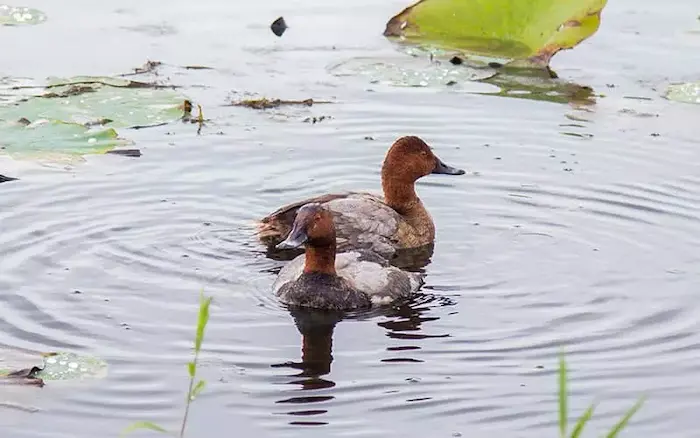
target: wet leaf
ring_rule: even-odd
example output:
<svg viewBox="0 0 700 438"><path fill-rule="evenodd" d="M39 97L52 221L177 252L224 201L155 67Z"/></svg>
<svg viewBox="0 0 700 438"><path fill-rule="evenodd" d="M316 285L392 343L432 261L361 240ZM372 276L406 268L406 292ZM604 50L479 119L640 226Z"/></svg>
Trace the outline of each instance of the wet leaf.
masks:
<svg viewBox="0 0 700 438"><path fill-rule="evenodd" d="M12 122L0 121L0 147L10 155L27 157L38 156L44 156L52 154L77 154L104 153L118 146L128 144L127 140L119 139L116 131L111 128L89 128L76 123L66 123L59 121L52 121L41 119L27 126L22 126Z"/></svg>
<svg viewBox="0 0 700 438"><path fill-rule="evenodd" d="M149 430L169 434L167 430L156 424L151 422L141 421L143 422L137 422L132 424L124 429L119 436L124 437L133 432L137 430Z"/></svg>
<svg viewBox="0 0 700 438"><path fill-rule="evenodd" d="M100 379L105 377L107 373L107 363L96 357L78 355L74 353L65 352L61 352L44 357L44 361L43 368L36 373L37 377L41 378L45 381L86 380Z"/></svg>
<svg viewBox="0 0 700 438"><path fill-rule="evenodd" d="M666 91L665 96L668 99L680 102L700 104L700 82L688 83L670 84Z"/></svg>
<svg viewBox="0 0 700 438"><path fill-rule="evenodd" d="M542 67L548 66L552 56L562 49L570 49L595 33L600 25L600 14L608 0L421 0L390 19L386 26L384 36L397 38L405 42L459 51L467 56L479 56L507 62L528 60L522 65Z"/></svg>
<svg viewBox="0 0 700 438"><path fill-rule="evenodd" d="M5 351L0 359L0 383L14 383L43 386L46 381L100 379L106 375L108 365L101 359L64 352L39 354L30 352L18 351Z"/></svg>
<svg viewBox="0 0 700 438"><path fill-rule="evenodd" d="M0 384L17 384L43 386L44 381L35 375L42 368L43 360L41 354L27 351L3 349L0 355Z"/></svg>
<svg viewBox="0 0 700 438"><path fill-rule="evenodd" d="M0 25L16 26L19 25L36 25L45 22L47 18L46 14L36 9L26 7L12 6L4 4L0 4Z"/></svg>
<svg viewBox="0 0 700 438"><path fill-rule="evenodd" d="M9 88L8 92L22 92L22 98L17 101L0 106L0 146L11 155L73 154L77 155L106 152L116 147L128 144L127 140L120 138L115 128L137 128L160 125L180 119L183 114L184 97L172 89L161 88L145 83L110 77L84 77L65 79L51 79L45 88L26 86ZM35 90L34 95L26 96L27 90Z"/></svg>

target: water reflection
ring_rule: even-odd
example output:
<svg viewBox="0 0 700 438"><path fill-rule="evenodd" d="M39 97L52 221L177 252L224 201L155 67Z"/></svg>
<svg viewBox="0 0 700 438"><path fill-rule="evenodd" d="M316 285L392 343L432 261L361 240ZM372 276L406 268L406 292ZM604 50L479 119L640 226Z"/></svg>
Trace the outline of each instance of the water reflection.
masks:
<svg viewBox="0 0 700 438"><path fill-rule="evenodd" d="M299 385L301 390L319 390L335 387L335 382L321 377L330 374L333 359L332 352L332 341L335 325L345 317L343 312L306 309L290 306L289 310L302 337L302 356L300 362L289 362L271 365L276 368L290 368L300 371L296 374L291 375L294 379L287 383L293 385ZM330 395L305 395L279 400L275 403L296 405L329 401L336 397ZM302 416L322 415L328 412L324 409L313 409L309 410L291 410L287 415ZM328 423L320 421L294 421L289 424L306 425L320 425Z"/></svg>
<svg viewBox="0 0 700 438"><path fill-rule="evenodd" d="M279 399L275 403L296 406L329 401L335 399L334 395L326 391L336 386L335 382L327 377L331 371L334 328L342 319L371 319L379 317L385 318L376 324L387 330L387 336L393 339L408 341L403 345L391 345L385 350L394 356L380 359L382 363L423 363L422 359L412 357L410 352L422 350L418 343L421 339L449 337L449 334L429 334L421 333L423 323L435 321L440 317L428 315L434 304L442 306L455 304L451 299L425 294L417 294L412 300L389 307L374 309L370 311L354 313L308 309L290 306L288 309L302 338L301 347L301 361L290 361L279 364L273 364L272 368L290 368L299 372L288 376L292 378L287 384L298 385L301 391L322 390L323 394L313 393ZM294 416L314 416L326 414L328 410L315 407L314 409L292 409L285 414ZM321 425L329 423L320 420L310 421L296 421L289 422L296 425Z"/></svg>
<svg viewBox="0 0 700 438"><path fill-rule="evenodd" d="M480 92L476 94L483 94L506 97L567 104L588 106L596 103L596 96L592 87L571 82L554 77L550 77L547 71L522 69L515 72L503 71L491 77L481 80L482 82L497 86L500 90L496 92Z"/></svg>

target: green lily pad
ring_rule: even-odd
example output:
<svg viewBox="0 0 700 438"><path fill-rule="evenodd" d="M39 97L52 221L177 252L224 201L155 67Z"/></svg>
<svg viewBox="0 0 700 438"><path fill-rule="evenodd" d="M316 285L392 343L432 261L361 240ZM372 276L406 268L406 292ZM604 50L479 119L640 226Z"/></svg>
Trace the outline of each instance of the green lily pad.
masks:
<svg viewBox="0 0 700 438"><path fill-rule="evenodd" d="M39 354L34 354L27 352L5 352L0 361L0 383L20 384L42 386L49 381L77 381L101 379L107 375L107 363L97 357L83 356L67 352Z"/></svg>
<svg viewBox="0 0 700 438"><path fill-rule="evenodd" d="M78 355L74 353L62 352L55 355L45 356L43 369L37 372L36 376L46 381L69 380L73 381L78 380L91 380L100 379L106 376L108 367L105 361L95 357Z"/></svg>
<svg viewBox="0 0 700 438"><path fill-rule="evenodd" d="M680 102L700 104L700 82L689 83L671 84L668 87L664 96L668 99Z"/></svg>
<svg viewBox="0 0 700 438"><path fill-rule="evenodd" d="M389 20L384 31L385 36L407 43L431 46L458 51L466 56L484 57L502 62L524 61L525 66L547 67L553 55L561 50L572 48L596 32L600 23L600 14L608 0L420 0Z"/></svg>
<svg viewBox="0 0 700 438"><path fill-rule="evenodd" d="M60 121L41 119L25 126L20 123L0 122L0 147L6 153L12 156L20 156L27 157L52 155L76 155L104 153L118 146L129 144L127 140L119 138L116 130L112 128L92 129L76 123L67 123Z"/></svg>
<svg viewBox="0 0 700 438"><path fill-rule="evenodd" d="M37 88L42 93L26 96L27 91L35 89L25 86L6 89L5 96L14 93L20 97L0 107L0 148L10 155L19 156L50 154L57 155L79 155L105 152L130 142L119 137L115 128L136 128L166 124L182 118L185 97L174 90L145 83L110 77L77 77L68 79L51 79L45 88Z"/></svg>
<svg viewBox="0 0 700 438"><path fill-rule="evenodd" d="M0 4L0 25L36 25L45 22L47 18L46 14L39 10L26 7L22 7L12 6L4 4Z"/></svg>

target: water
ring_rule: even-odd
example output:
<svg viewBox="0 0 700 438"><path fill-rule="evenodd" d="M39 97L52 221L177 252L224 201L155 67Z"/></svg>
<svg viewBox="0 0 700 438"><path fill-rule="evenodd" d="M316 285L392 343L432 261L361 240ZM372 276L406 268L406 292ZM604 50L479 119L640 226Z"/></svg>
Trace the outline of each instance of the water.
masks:
<svg viewBox="0 0 700 438"><path fill-rule="evenodd" d="M203 106L212 123L198 137L193 126L175 125L129 132L143 157L91 156L83 164L50 168L2 159L2 173L23 178L0 186L0 346L44 351L65 350L102 357L111 365L106 379L92 383L11 389L0 408L0 425L12 438L116 436L131 421L152 420L175 429L182 412L200 289L214 297L200 370L209 386L193 406L189 425L192 436L492 436L497 431L521 438L556 434L556 354L565 346L571 368L572 410L578 414L593 400L601 401L589 433L604 431L644 392L650 397L627 432L639 436L687 437L695 427L700 324L697 320L700 252L700 156L697 106L667 102L658 96L667 82L697 79L700 49L695 2L614 1L605 9L601 31L577 49L558 55L552 64L561 77L607 95L591 107L476 94L494 91L491 85L460 83L458 87L396 87L363 75L337 76L331 67L365 58L409 62L380 36L386 20L406 4L308 0L249 3L245 8L226 1L121 2L117 5L74 0L57 4L41 0L30 5L48 13L48 22L33 28L0 28L0 35L13 43L3 50L2 75L18 78L122 73L151 59L175 65L208 65L215 71L168 70L171 79ZM462 177L429 176L417 188L437 224L437 240L423 295L409 305L361 318L313 325L303 340L292 316L268 292L280 262L268 258L252 236L251 221L289 201L326 191L379 188L379 166L391 141L403 134L417 134L429 141L444 161L469 171ZM290 99L328 99L336 103L262 112L222 105L247 93ZM266 27L281 14L291 27L280 40ZM331 116L315 125L302 120L312 116Z"/></svg>

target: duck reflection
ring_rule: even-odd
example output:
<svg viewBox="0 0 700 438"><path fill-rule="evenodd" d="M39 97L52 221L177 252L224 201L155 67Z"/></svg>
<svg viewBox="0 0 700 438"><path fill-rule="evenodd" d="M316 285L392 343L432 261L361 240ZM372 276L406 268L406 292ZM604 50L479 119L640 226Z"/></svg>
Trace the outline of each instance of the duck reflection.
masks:
<svg viewBox="0 0 700 438"><path fill-rule="evenodd" d="M302 337L302 356L300 362L288 362L271 366L278 368L291 368L299 371L294 377L290 384L300 385L302 390L309 390L331 388L335 386L335 382L322 378L330 373L333 359L332 352L332 341L334 329L338 322L344 318L344 312L308 309L293 306L289 306L289 310ZM278 401L278 403L302 403L327 400L334 397L297 397Z"/></svg>
<svg viewBox="0 0 700 438"><path fill-rule="evenodd" d="M372 321L378 318L384 319L375 323L387 331L387 337L400 341L387 347L386 352L389 357L379 358L381 362L387 363L424 362L409 353L421 350L420 343L422 339L448 337L450 334L430 334L422 332L424 323L439 320L432 312L435 308L455 304L450 298L419 293L409 301L367 311L350 313L288 306L289 311L302 338L301 347L301 360L271 365L275 368L289 368L296 371L287 383L291 385L298 385L303 395L276 400L276 404L297 406L284 414L297 417L310 417L314 420L296 420L288 423L294 425L323 425L328 423L321 419L328 411L328 405L308 405L333 400L336 396L327 390L335 387L336 383L328 378L333 360L333 336L336 325L344 319L354 319L360 321ZM299 405L307 405L303 408Z"/></svg>

